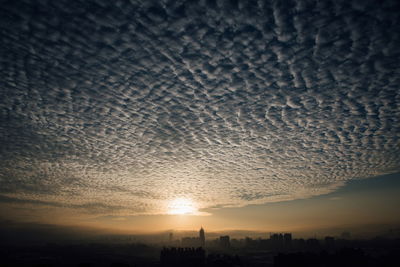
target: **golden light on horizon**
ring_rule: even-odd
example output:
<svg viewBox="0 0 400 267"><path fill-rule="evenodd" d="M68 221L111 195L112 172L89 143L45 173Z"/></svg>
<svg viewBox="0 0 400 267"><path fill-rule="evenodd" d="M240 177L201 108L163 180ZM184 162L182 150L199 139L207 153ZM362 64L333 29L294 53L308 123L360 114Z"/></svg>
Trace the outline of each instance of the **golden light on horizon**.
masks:
<svg viewBox="0 0 400 267"><path fill-rule="evenodd" d="M192 215L197 213L198 211L193 201L189 199L183 198L178 198L171 201L168 206L168 214L175 215Z"/></svg>

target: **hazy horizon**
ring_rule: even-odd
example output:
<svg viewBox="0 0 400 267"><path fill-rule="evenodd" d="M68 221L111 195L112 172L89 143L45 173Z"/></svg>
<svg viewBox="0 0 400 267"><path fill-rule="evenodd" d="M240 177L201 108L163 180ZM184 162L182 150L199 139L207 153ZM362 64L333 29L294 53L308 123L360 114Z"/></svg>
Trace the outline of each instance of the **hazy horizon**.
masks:
<svg viewBox="0 0 400 267"><path fill-rule="evenodd" d="M161 244L169 242L169 234L173 234L173 240L180 240L185 237L198 237L199 229L186 230L172 229L167 229L155 231L123 231L114 229L110 229L68 225L70 226L30 223L29 226L9 221L5 223L13 223L14 227L4 227L0 228L0 232L3 238L3 244L17 244L22 245L41 244L45 244L49 242L61 243L68 242L76 243L83 242L121 242ZM294 239L303 239L316 238L323 241L327 235L341 240L343 233L349 233L349 237L345 238L350 240L382 238L397 239L400 237L400 224L391 224L340 225L336 227L291 231L289 228L282 231L276 229L271 231L234 229L216 230L206 230L206 240L211 241L217 239L221 236L225 235L229 235L231 239L243 239L249 237L255 239L269 239L271 234L280 233L291 233Z"/></svg>
<svg viewBox="0 0 400 267"><path fill-rule="evenodd" d="M384 207L383 203L390 201L400 204L400 184L399 173L365 180L356 181L328 194L306 199L249 206L240 208L230 208L206 210L211 215L154 215L122 217L115 216L101 217L95 217L80 224L53 224L28 221L24 223L10 220L7 222L4 217L0 217L0 230L9 231L9 235L19 236L25 231L31 234L37 231L42 235L67 232L86 238L104 235L148 235L163 236L167 239L167 234L171 232L175 233L177 237L188 236L195 236L201 226L205 228L208 238L210 234L214 237L218 237L218 233L228 233L233 237L243 237L247 236L258 237L262 235L265 239L270 232L290 232L296 237L306 238L316 236L321 238L325 236L334 236L339 237L342 232L351 232L353 238L373 238L379 236L389 236L390 230L392 237L399 237L400 227L400 217L395 206ZM362 223L360 219L351 221L345 215L349 212L356 212L352 215L363 219ZM239 219L242 215L250 217L241 224L245 227L237 227ZM224 227L212 227L219 224L211 217L216 217L223 221ZM315 213L326 222L318 221L313 225L309 220L315 220ZM61 234L59 238L64 239L69 235ZM254 223L260 225L260 221L264 226L255 227ZM260 211L265 212L266 216L260 216ZM155 228L154 222L158 222L159 228ZM271 222L276 222L275 226L271 226ZM332 223L332 216L336 219ZM369 196L369 200L364 199Z"/></svg>

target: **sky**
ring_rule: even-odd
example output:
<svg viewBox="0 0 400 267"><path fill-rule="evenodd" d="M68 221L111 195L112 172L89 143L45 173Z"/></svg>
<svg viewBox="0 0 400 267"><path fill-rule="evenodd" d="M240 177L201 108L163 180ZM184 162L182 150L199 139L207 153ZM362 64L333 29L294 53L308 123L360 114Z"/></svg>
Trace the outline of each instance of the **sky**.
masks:
<svg viewBox="0 0 400 267"><path fill-rule="evenodd" d="M142 230L152 224L152 229L186 228L204 220L214 229L265 229L269 219L270 228L330 227L334 224L363 223L364 217L354 216L353 206L372 223L398 223L398 218L389 212L400 202L392 193L400 186L386 175L400 173L400 3L396 1L128 1L87 1L3 1L0 15L0 218L18 223L81 224L92 222L100 227L110 227L110 220L123 222L132 218L148 218L141 224L139 219L114 227ZM302 211L321 219L292 224L292 215ZM366 186L364 191L352 185L380 178L386 190ZM348 203L361 202L361 206L343 205L341 197L318 200L336 192L345 193ZM337 206L335 219L325 211ZM388 207L385 216L378 216L382 206ZM267 218L269 210L273 213L278 220ZM368 216L368 203L376 203ZM167 220L184 216L188 220Z"/></svg>
<svg viewBox="0 0 400 267"><path fill-rule="evenodd" d="M116 229L123 229L128 232L134 226L145 233L147 228L178 231L198 230L199 226L204 226L207 231L225 231L238 235L237 230L244 230L246 235L260 236L270 232L292 232L297 236L309 237L316 235L320 236L329 235L339 236L343 232L348 231L359 237L370 237L376 235L385 235L388 231L393 230L397 233L396 237L400 237L400 217L397 206L400 202L400 173L380 176L369 179L355 180L350 182L345 186L331 193L310 198L239 207L212 209L204 210L213 215L205 216L169 215L127 216L107 216L99 217L86 221L87 225L100 225Z"/></svg>

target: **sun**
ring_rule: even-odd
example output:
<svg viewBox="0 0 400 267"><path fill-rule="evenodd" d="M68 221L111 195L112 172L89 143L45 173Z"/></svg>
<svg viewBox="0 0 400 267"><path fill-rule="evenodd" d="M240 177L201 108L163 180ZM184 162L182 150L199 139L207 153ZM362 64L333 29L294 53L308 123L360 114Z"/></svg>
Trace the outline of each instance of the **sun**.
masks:
<svg viewBox="0 0 400 267"><path fill-rule="evenodd" d="M178 198L171 201L168 206L168 214L175 215L183 215L194 214L197 212L197 208L196 208L194 203L190 199L182 198Z"/></svg>

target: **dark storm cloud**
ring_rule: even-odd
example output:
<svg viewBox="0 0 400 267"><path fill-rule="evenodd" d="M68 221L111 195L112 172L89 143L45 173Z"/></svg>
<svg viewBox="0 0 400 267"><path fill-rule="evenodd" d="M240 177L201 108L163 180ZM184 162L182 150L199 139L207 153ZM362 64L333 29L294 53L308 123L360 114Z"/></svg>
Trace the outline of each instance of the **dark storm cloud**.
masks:
<svg viewBox="0 0 400 267"><path fill-rule="evenodd" d="M209 1L9 1L2 4L0 11L0 62L1 70L0 129L0 191L10 197L21 197L80 206L87 202L123 206L133 211L161 212L160 201L182 196L193 198L203 207L229 203L237 205L303 197L329 192L350 179L398 171L400 167L399 149L400 19L399 1Z"/></svg>

